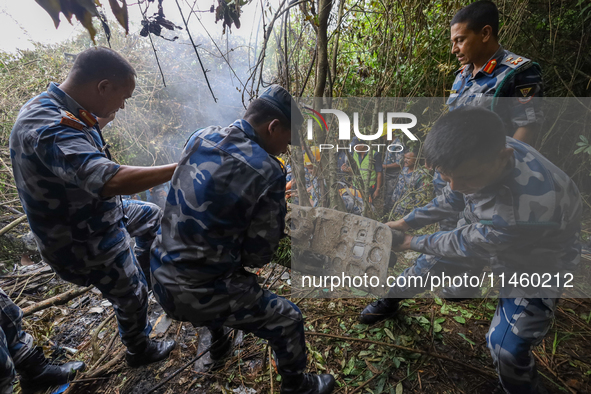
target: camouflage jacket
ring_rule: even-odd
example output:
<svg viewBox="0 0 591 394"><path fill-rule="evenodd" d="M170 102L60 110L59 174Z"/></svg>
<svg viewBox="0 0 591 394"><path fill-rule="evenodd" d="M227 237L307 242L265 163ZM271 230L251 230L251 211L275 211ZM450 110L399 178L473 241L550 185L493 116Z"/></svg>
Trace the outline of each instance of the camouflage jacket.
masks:
<svg viewBox="0 0 591 394"><path fill-rule="evenodd" d="M460 220L455 230L414 237L410 249L427 254L449 258L468 257L488 260L492 268L512 269L521 271L554 272L561 270L573 270L579 262L581 250L579 238L582 204L580 194L574 182L562 171L530 146L507 136L507 146L514 149L513 163L508 167L504 176L495 184L489 186L477 193L464 195L452 192L448 185L443 189L443 193L424 207L416 209L403 219L412 227L416 229L460 213Z"/></svg>
<svg viewBox="0 0 591 394"><path fill-rule="evenodd" d="M405 151L403 150L398 152L394 152L388 151L384 152L384 159L382 165L383 166L390 164L396 163L401 166L398 168L393 168L387 169L383 167L383 171L386 177L396 179L400 173L401 169L404 165L404 157ZM401 144L400 138L396 137L390 144Z"/></svg>
<svg viewBox="0 0 591 394"><path fill-rule="evenodd" d="M199 289L201 295L214 294L214 280L227 278L244 266L261 267L269 262L283 234L286 210L285 195L285 174L279 161L270 155L260 146L258 137L250 124L244 120L239 120L227 127L213 126L199 130L188 140L172 179L159 234L156 238L152 251L151 267L154 279L165 287L169 284Z"/></svg>
<svg viewBox="0 0 591 394"><path fill-rule="evenodd" d="M101 262L116 255L123 248L129 247L124 241L125 233L120 230L123 226L123 212L117 197L103 198L100 194L104 185L116 174L120 166L107 158L96 119L59 88L57 84L51 83L47 91L32 99L22 107L10 136L10 149L15 180L20 198L43 258L55 268L73 270Z"/></svg>
<svg viewBox="0 0 591 394"><path fill-rule="evenodd" d="M450 110L466 105L481 106L493 110L503 119L508 135L512 136L517 128L534 123L542 123L543 117L540 98L543 94L543 87L540 67L529 59L512 53L501 46L481 70L472 77L473 64L466 65L456 72L456 77L447 104Z"/></svg>
<svg viewBox="0 0 591 394"><path fill-rule="evenodd" d="M398 181L391 197L394 204L394 213L397 215L407 215L413 208L417 206L422 199L425 189L430 180L427 172L422 168L418 166L414 171L410 172L409 171L408 167L404 167L400 174L398 176Z"/></svg>

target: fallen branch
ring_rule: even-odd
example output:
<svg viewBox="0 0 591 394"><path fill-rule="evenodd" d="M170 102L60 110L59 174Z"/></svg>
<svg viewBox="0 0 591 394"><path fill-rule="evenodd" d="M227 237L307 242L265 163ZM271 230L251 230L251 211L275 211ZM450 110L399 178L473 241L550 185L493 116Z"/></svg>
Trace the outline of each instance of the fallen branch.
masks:
<svg viewBox="0 0 591 394"><path fill-rule="evenodd" d="M26 215L23 215L12 222L0 230L0 236L1 236L8 232L18 225L23 222L27 219Z"/></svg>
<svg viewBox="0 0 591 394"><path fill-rule="evenodd" d="M157 385L151 388L146 394L150 394L163 386L172 379L185 369L190 365L194 363L198 360L204 355L216 344L224 338L220 338L192 359L186 363ZM234 329L226 334L228 337L234 331Z"/></svg>
<svg viewBox="0 0 591 394"><path fill-rule="evenodd" d="M155 391L163 386L169 381L176 376L190 365L194 363L210 350L211 346L210 346L198 355L186 363L157 385L151 388L146 394L149 394Z"/></svg>
<svg viewBox="0 0 591 394"><path fill-rule="evenodd" d="M103 366L94 371L84 374L78 379L75 380L83 382L85 381L94 380L98 378L104 374L121 361L125 354L126 349L122 349L117 355L115 355L113 359ZM63 394L73 394L74 392L78 392L74 388L77 384L73 381Z"/></svg>
<svg viewBox="0 0 591 394"><path fill-rule="evenodd" d="M378 377L382 375L385 371L381 371L383 372L378 373L373 376L368 380L351 392L350 394L354 394L360 391L361 390L373 380Z"/></svg>
<svg viewBox="0 0 591 394"><path fill-rule="evenodd" d="M100 376L104 374L110 369L118 363L119 363L124 356L126 351L126 348L120 351L114 358L103 366L88 374L83 376L82 378L86 379L91 378L95 378Z"/></svg>
<svg viewBox="0 0 591 394"><path fill-rule="evenodd" d="M61 294L50 298L30 306L23 309L23 316L28 316L38 311L48 308L48 307L63 304L87 292L93 288L93 285L87 287L74 289Z"/></svg>
<svg viewBox="0 0 591 394"><path fill-rule="evenodd" d="M496 379L498 374L485 367L474 367L470 365L443 355L438 354L402 346L383 342L336 335L314 332L306 332L306 336L319 336L328 337L345 341L353 341L362 342L400 349L408 352L420 354L445 360L456 364L473 371Z"/></svg>

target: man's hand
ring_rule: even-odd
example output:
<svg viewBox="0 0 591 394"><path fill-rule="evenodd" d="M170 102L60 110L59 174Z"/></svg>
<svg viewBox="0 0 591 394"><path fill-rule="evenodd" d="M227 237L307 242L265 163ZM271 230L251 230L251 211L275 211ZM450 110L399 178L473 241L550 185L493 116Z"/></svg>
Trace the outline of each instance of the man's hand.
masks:
<svg viewBox="0 0 591 394"><path fill-rule="evenodd" d="M393 251L398 252L406 251L411 249L411 242L413 238L413 236L409 235L405 235L404 238L404 242L401 244L393 246L392 249Z"/></svg>
<svg viewBox="0 0 591 394"><path fill-rule="evenodd" d="M411 227L403 220L405 219L398 219L400 220L384 223L387 225L392 229L397 230L404 232L405 232L411 229Z"/></svg>
<svg viewBox="0 0 591 394"><path fill-rule="evenodd" d="M351 171L352 173L351 167L349 166L345 163L343 163L341 167L341 171L350 173Z"/></svg>
<svg viewBox="0 0 591 394"><path fill-rule="evenodd" d="M378 198L380 190L379 188L376 188L373 194L373 200L376 200Z"/></svg>

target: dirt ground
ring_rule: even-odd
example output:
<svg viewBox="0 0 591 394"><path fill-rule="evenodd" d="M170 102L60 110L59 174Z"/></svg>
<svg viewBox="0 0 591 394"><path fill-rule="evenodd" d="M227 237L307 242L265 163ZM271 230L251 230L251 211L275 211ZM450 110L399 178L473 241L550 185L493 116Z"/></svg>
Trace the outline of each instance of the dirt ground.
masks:
<svg viewBox="0 0 591 394"><path fill-rule="evenodd" d="M370 326L357 323L357 315L371 299L310 299L292 294L290 298L300 307L305 317L310 372L335 374L338 383L335 393L345 394L362 393L501 393L484 338L497 302L492 299L477 299L467 302L451 303L436 299L407 300L399 314L393 319ZM244 394L279 392L280 380L273 362L269 363L269 351L265 342L247 334L222 369L210 374L194 372L191 360L198 354L199 332L190 324L173 321L163 314L157 303L151 297L150 314L156 337L174 339L179 343L168 360L145 367L130 370L122 360L124 349L119 340L112 307L93 289L63 305L53 306L34 313L24 319L24 329L31 333L54 361L84 360L88 369L64 393L138 394L155 393L232 393ZM550 393L591 393L591 302L587 299L563 299L559 305L554 326L534 352L542 379ZM0 277L0 286L23 308L76 287L61 281L42 262ZM283 266L269 264L259 274L263 282L279 294L290 295L288 272ZM169 382L163 380L180 370Z"/></svg>

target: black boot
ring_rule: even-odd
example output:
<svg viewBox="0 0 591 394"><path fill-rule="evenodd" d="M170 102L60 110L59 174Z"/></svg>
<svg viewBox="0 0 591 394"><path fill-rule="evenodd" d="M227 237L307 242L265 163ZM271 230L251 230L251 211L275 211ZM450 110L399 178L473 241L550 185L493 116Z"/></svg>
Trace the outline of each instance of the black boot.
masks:
<svg viewBox="0 0 591 394"><path fill-rule="evenodd" d="M232 332L232 329L225 327L217 329L209 329L211 333L211 338L210 357L213 362L210 370L213 371L217 370L223 367L226 361L232 353L233 347L233 341L229 334Z"/></svg>
<svg viewBox="0 0 591 394"><path fill-rule="evenodd" d="M20 385L23 394L35 393L40 390L45 390L50 387L64 384L74 379L77 372L85 370L85 363L79 361L69 362L62 365L51 365L45 357L41 348L37 347L32 350L31 354L15 366L20 375Z"/></svg>
<svg viewBox="0 0 591 394"><path fill-rule="evenodd" d="M280 393L283 394L327 394L332 393L335 385L335 380L333 376L329 374L324 374L320 375L304 373L304 374L293 376L282 376L283 380Z"/></svg>
<svg viewBox="0 0 591 394"><path fill-rule="evenodd" d="M364 324L373 324L382 320L393 317L397 313L399 309L399 299L389 298L382 298L373 302L364 308L359 317L359 321Z"/></svg>
<svg viewBox="0 0 591 394"><path fill-rule="evenodd" d="M129 367L135 368L141 366L160 361L167 358L176 345L176 341L163 341L159 342L148 339L144 345L138 348L129 348L126 352L126 360Z"/></svg>

